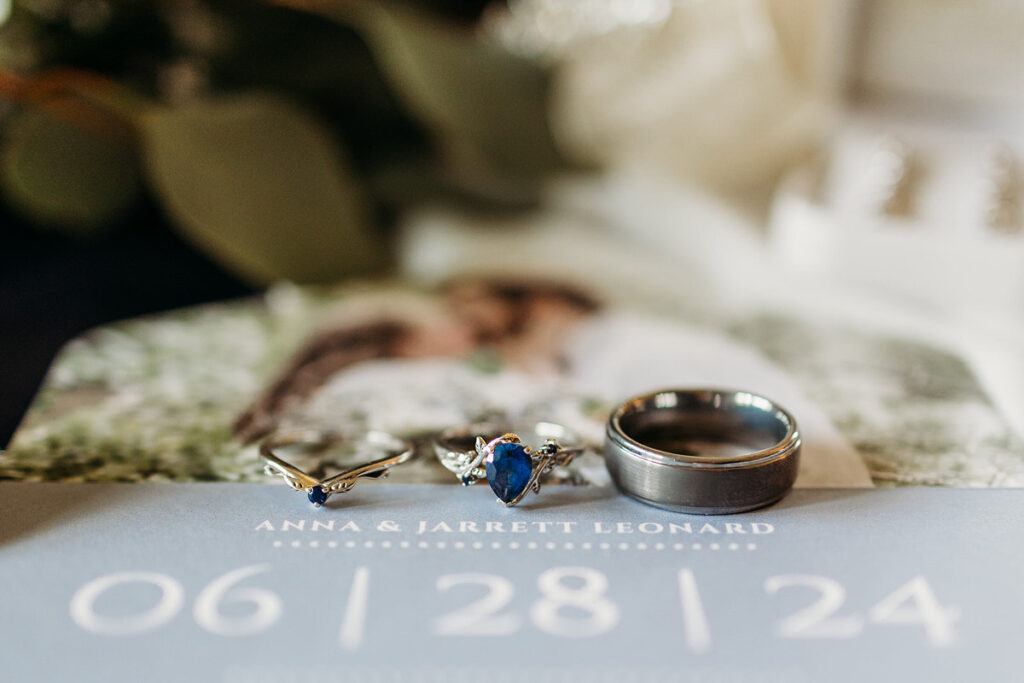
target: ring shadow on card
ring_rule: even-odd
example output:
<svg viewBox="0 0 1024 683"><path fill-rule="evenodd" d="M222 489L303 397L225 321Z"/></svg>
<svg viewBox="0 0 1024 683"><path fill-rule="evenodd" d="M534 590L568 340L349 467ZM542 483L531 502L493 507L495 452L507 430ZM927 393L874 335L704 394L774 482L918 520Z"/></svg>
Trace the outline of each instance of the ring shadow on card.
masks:
<svg viewBox="0 0 1024 683"><path fill-rule="evenodd" d="M146 488L127 483L103 483L6 482L0 484L0 538L0 548L10 545L20 538L45 532L49 528L67 525L70 519L78 520L112 507L128 508L135 502L151 494Z"/></svg>
<svg viewBox="0 0 1024 683"><path fill-rule="evenodd" d="M850 514L850 510L856 507L855 499L872 493L876 489L868 488L804 488L799 490L799 496L794 496L791 492L777 502L765 509L819 508L815 514L845 516Z"/></svg>
<svg viewBox="0 0 1024 683"><path fill-rule="evenodd" d="M554 485L545 487L541 490L543 495L533 496L515 507L533 511L558 508L571 505L578 508L582 506L607 500L621 495L613 486L587 486Z"/></svg>
<svg viewBox="0 0 1024 683"><path fill-rule="evenodd" d="M395 487L404 488L405 484L396 484L384 481L378 484L372 483L361 485L341 495L332 496L319 510L313 508L307 501L304 496L290 496L297 501L293 509L317 515L325 513L329 514L357 508L361 510L378 509L382 512L392 508L393 502L392 496L395 492ZM436 499L439 494L428 491L419 491L416 497L410 497L408 493L404 494L402 501L420 503ZM288 489L282 488L286 493Z"/></svg>

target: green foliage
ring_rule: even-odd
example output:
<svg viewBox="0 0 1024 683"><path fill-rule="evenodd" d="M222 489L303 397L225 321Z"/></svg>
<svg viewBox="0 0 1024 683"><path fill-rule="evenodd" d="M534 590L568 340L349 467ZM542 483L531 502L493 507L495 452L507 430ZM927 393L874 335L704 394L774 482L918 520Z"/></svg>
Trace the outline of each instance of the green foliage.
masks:
<svg viewBox="0 0 1024 683"><path fill-rule="evenodd" d="M329 282L380 267L382 249L370 226L369 213L356 181L343 161L336 143L317 121L289 102L265 95L246 95L151 112L141 122L145 165L152 187L184 234L230 268L257 282L287 279L303 282Z"/></svg>
<svg viewBox="0 0 1024 683"><path fill-rule="evenodd" d="M104 229L123 216L136 200L140 189L140 180L135 151L128 140L86 129L37 108L29 108L19 112L8 124L0 160L0 181L5 199L39 224L68 233L83 235Z"/></svg>
<svg viewBox="0 0 1024 683"><path fill-rule="evenodd" d="M221 3L211 0L187 3L117 0L86 16L72 0L57 0L46 7L26 2L0 30L0 44L14 47L0 50L0 96L19 100L8 125L0 117L0 192L36 223L86 235L118 223L142 191L150 193L182 235L232 271L260 284L283 278L303 283L336 281L387 266L389 222L402 212L428 201L469 202L476 208L518 209L533 204L545 174L562 165L547 124L548 72L482 38L472 27L486 0ZM51 116L36 107L48 97L71 95L91 120L107 121L120 136Z"/></svg>
<svg viewBox="0 0 1024 683"><path fill-rule="evenodd" d="M368 7L363 28L381 67L411 111L431 128L448 148L468 149L483 159L494 170L511 174L534 175L556 168L560 162L547 122L548 75L538 65L481 40L473 31L431 18L421 13L383 4Z"/></svg>

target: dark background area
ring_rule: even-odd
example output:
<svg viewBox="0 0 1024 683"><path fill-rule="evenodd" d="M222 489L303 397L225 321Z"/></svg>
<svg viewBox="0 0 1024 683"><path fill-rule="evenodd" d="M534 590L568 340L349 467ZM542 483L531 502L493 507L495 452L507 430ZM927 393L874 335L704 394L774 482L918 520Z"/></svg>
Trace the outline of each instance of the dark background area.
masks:
<svg viewBox="0 0 1024 683"><path fill-rule="evenodd" d="M64 343L92 327L111 321L209 301L252 294L256 290L221 269L173 234L155 208L143 207L132 218L132 230L115 229L108 235L86 241L41 232L0 204L0 232L3 236L3 246L0 250L0 444L6 446L41 383L51 361Z"/></svg>

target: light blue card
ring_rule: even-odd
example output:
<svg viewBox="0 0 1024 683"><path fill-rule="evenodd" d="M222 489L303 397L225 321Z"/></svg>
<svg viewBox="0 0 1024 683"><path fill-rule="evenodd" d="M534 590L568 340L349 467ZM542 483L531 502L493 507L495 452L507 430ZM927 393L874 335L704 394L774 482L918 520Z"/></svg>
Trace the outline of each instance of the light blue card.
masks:
<svg viewBox="0 0 1024 683"><path fill-rule="evenodd" d="M513 510L497 505L488 488L364 483L318 510L284 486L229 484L5 484L0 485L0 595L3 681L208 681L265 683L522 681L608 683L677 681L726 683L811 681L1020 681L1019 647L1024 643L1024 532L1022 491L912 488L872 490L797 490L773 508L731 517L686 516L649 508L604 489L548 487Z"/></svg>

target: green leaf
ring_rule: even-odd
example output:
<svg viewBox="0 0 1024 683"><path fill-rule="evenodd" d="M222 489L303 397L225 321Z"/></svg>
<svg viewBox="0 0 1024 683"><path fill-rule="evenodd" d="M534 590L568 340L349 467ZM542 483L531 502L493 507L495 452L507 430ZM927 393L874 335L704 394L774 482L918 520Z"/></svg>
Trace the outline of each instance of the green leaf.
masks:
<svg viewBox="0 0 1024 683"><path fill-rule="evenodd" d="M285 279L306 283L326 283L379 268L383 260L383 246L372 231L360 189L343 161L341 151L321 124L291 103L269 96L252 94L153 112L141 119L145 165L153 188L182 232L224 265L256 283Z"/></svg>
<svg viewBox="0 0 1024 683"><path fill-rule="evenodd" d="M77 126L36 107L18 112L9 123L0 157L0 180L6 200L35 221L65 233L86 234L101 230L122 216L134 203L139 193L140 181L136 152L125 138L111 137L112 129L104 132Z"/></svg>
<svg viewBox="0 0 1024 683"><path fill-rule="evenodd" d="M561 162L549 128L547 115L549 80L548 73L532 61L513 55L499 46L485 41L460 25L441 22L410 10L380 3L368 4L362 25L368 41L387 77L411 110L432 129L450 148L463 149L467 147L497 169L511 174L534 175L558 167Z"/></svg>

